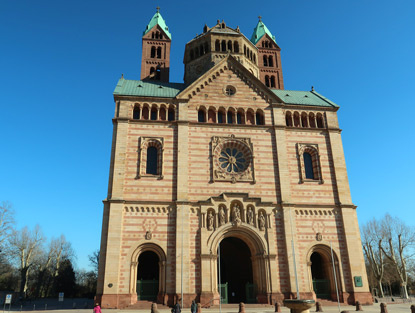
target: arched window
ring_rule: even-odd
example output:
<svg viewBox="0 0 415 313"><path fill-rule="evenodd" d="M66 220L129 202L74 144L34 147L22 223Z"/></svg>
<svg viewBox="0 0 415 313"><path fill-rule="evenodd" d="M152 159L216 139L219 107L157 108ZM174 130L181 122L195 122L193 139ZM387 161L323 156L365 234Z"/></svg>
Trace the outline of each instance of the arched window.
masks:
<svg viewBox="0 0 415 313"><path fill-rule="evenodd" d="M237 124L245 124L245 119L243 111L238 110L237 113Z"/></svg>
<svg viewBox="0 0 415 313"><path fill-rule="evenodd" d="M275 61L276 65L274 65L278 68L279 67L278 64L278 55L275 55Z"/></svg>
<svg viewBox="0 0 415 313"><path fill-rule="evenodd" d="M247 115L246 120L247 118L247 124L254 125L255 125L255 122L254 113L251 109L247 111Z"/></svg>
<svg viewBox="0 0 415 313"><path fill-rule="evenodd" d="M222 52L226 52L226 41L224 40L222 40L221 44Z"/></svg>
<svg viewBox="0 0 415 313"><path fill-rule="evenodd" d="M318 113L316 118L317 122L317 127L320 128L324 128L324 126L323 117L321 113Z"/></svg>
<svg viewBox="0 0 415 313"><path fill-rule="evenodd" d="M207 42L205 42L204 47L205 54L206 53L210 52L209 51L209 46Z"/></svg>
<svg viewBox="0 0 415 313"><path fill-rule="evenodd" d="M198 111L198 122L204 122L202 123L206 122L205 113L205 112L201 107Z"/></svg>
<svg viewBox="0 0 415 313"><path fill-rule="evenodd" d="M315 117L314 113L311 112L309 115L309 126L312 128L316 128Z"/></svg>
<svg viewBox="0 0 415 313"><path fill-rule="evenodd" d="M300 184L308 180L315 180L321 183L325 183L322 179L320 163L320 159L318 149L318 144L302 144L298 143L298 150L300 161L301 168L300 175Z"/></svg>
<svg viewBox="0 0 415 313"><path fill-rule="evenodd" d="M133 119L139 120L140 118L140 108L137 104L134 108L133 113Z"/></svg>
<svg viewBox="0 0 415 313"><path fill-rule="evenodd" d="M146 174L157 175L158 173L158 165L157 167L158 159L158 150L156 147L152 146L151 146L147 148L147 152L146 169Z"/></svg>
<svg viewBox="0 0 415 313"><path fill-rule="evenodd" d="M200 56L198 47L196 47L195 50L195 58L198 58Z"/></svg>
<svg viewBox="0 0 415 313"><path fill-rule="evenodd" d="M244 53L245 57L247 54L247 50L245 44L244 46Z"/></svg>
<svg viewBox="0 0 415 313"><path fill-rule="evenodd" d="M234 41L234 49L233 49L235 53L239 53L239 45L237 41Z"/></svg>
<svg viewBox="0 0 415 313"><path fill-rule="evenodd" d="M163 35L160 33L159 39L163 39Z"/></svg>
<svg viewBox="0 0 415 313"><path fill-rule="evenodd" d="M192 48L190 51L190 59L193 60L194 58L194 51Z"/></svg>
<svg viewBox="0 0 415 313"><path fill-rule="evenodd" d="M256 55L254 53L253 57L253 61L256 65Z"/></svg>
<svg viewBox="0 0 415 313"><path fill-rule="evenodd" d="M275 77L276 76L272 75L270 81L271 88L275 88L276 87L275 82Z"/></svg>
<svg viewBox="0 0 415 313"><path fill-rule="evenodd" d="M161 107L159 113L159 119L165 121L166 119L166 111L165 107Z"/></svg>
<svg viewBox="0 0 415 313"><path fill-rule="evenodd" d="M280 89L281 88L280 81L279 73L277 71L277 76L278 88Z"/></svg>
<svg viewBox="0 0 415 313"><path fill-rule="evenodd" d="M153 46L151 48L151 58L155 58L156 56L156 48L157 47Z"/></svg>
<svg viewBox="0 0 415 313"><path fill-rule="evenodd" d="M265 85L268 87L270 87L270 82L269 77L267 74L265 77Z"/></svg>
<svg viewBox="0 0 415 313"><path fill-rule="evenodd" d="M253 53L254 52L250 51L250 59L252 62L253 58Z"/></svg>
<svg viewBox="0 0 415 313"><path fill-rule="evenodd" d="M292 116L291 112L286 112L286 126L292 127L293 125Z"/></svg>
<svg viewBox="0 0 415 313"><path fill-rule="evenodd" d="M312 157L309 152L304 152L303 156L304 160L305 178L308 179L314 179L313 166Z"/></svg>
<svg viewBox="0 0 415 313"><path fill-rule="evenodd" d="M159 47L157 49L157 58L160 59L161 59L161 53L162 49L163 48Z"/></svg>
<svg viewBox="0 0 415 313"><path fill-rule="evenodd" d="M301 115L301 119L302 127L304 128L308 127L308 120L307 115L304 111Z"/></svg>
<svg viewBox="0 0 415 313"><path fill-rule="evenodd" d="M220 42L221 41L217 40L215 42L215 51L218 51L216 52L220 51Z"/></svg>
<svg viewBox="0 0 415 313"><path fill-rule="evenodd" d="M222 123L220 124L226 123L226 115L224 109L219 109L218 114L218 123Z"/></svg>
<svg viewBox="0 0 415 313"><path fill-rule="evenodd" d="M148 120L149 118L149 108L146 106L144 106L142 112L142 117L144 120Z"/></svg>
<svg viewBox="0 0 415 313"><path fill-rule="evenodd" d="M211 123L216 123L216 113L214 109L212 108L211 107L208 111L208 122Z"/></svg>
<svg viewBox="0 0 415 313"><path fill-rule="evenodd" d="M232 52L232 41L229 40L227 45L227 49Z"/></svg>
<svg viewBox="0 0 415 313"><path fill-rule="evenodd" d="M267 49L269 45L268 41L265 41L265 46Z"/></svg>
<svg viewBox="0 0 415 313"><path fill-rule="evenodd" d="M200 53L201 56L205 54L204 47L202 43L199 47Z"/></svg>
<svg viewBox="0 0 415 313"><path fill-rule="evenodd" d="M268 59L268 65L269 67L273 67L273 58L271 54Z"/></svg>
<svg viewBox="0 0 415 313"><path fill-rule="evenodd" d="M294 126L296 127L300 127L300 116L298 112L294 112Z"/></svg>
<svg viewBox="0 0 415 313"><path fill-rule="evenodd" d="M155 37L155 35L153 31L152 33L152 39L156 38Z"/></svg>
<svg viewBox="0 0 415 313"><path fill-rule="evenodd" d="M170 107L168 111L168 121L174 121L175 119L175 113L174 108Z"/></svg>
<svg viewBox="0 0 415 313"><path fill-rule="evenodd" d="M227 115L227 123L229 124L233 124L234 122L233 117L234 115L232 110L228 110Z"/></svg>
<svg viewBox="0 0 415 313"><path fill-rule="evenodd" d="M258 110L257 109L256 116L256 125L264 125L265 123L264 119L264 115L262 111Z"/></svg>
<svg viewBox="0 0 415 313"><path fill-rule="evenodd" d="M158 114L157 109L154 105L151 110L151 112L150 119L153 120L157 120L157 112Z"/></svg>
<svg viewBox="0 0 415 313"><path fill-rule="evenodd" d="M264 55L263 58L263 64L264 66L268 66L268 59L266 55Z"/></svg>

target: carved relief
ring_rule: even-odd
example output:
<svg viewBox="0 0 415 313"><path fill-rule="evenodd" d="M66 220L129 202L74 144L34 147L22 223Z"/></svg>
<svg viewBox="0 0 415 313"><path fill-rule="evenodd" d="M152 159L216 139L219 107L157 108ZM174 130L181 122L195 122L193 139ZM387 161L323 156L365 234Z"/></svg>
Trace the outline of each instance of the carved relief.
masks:
<svg viewBox="0 0 415 313"><path fill-rule="evenodd" d="M261 213L260 211L258 219L258 221L259 228L262 232L265 228L265 218L262 211Z"/></svg>
<svg viewBox="0 0 415 313"><path fill-rule="evenodd" d="M240 226L241 222L240 208L238 204L235 204L234 208L233 209L233 225L236 226Z"/></svg>
<svg viewBox="0 0 415 313"><path fill-rule="evenodd" d="M207 217L207 229L209 230L213 230L213 221L214 217L211 211L209 211Z"/></svg>
<svg viewBox="0 0 415 313"><path fill-rule="evenodd" d="M223 207L220 207L219 210L219 226L221 226L225 224L225 213Z"/></svg>
<svg viewBox="0 0 415 313"><path fill-rule="evenodd" d="M255 183L253 157L253 149L252 144L249 138L236 138L233 134L229 137L212 137L211 147L212 159L212 167L213 171L212 175L213 181L229 181L233 183L238 182L248 182Z"/></svg>
<svg viewBox="0 0 415 313"><path fill-rule="evenodd" d="M254 225L254 215L253 211L251 207L249 207L247 213L247 223L252 226Z"/></svg>
<svg viewBox="0 0 415 313"><path fill-rule="evenodd" d="M152 234L151 230L149 231L147 231L145 235L145 239L147 240L151 240L152 238Z"/></svg>

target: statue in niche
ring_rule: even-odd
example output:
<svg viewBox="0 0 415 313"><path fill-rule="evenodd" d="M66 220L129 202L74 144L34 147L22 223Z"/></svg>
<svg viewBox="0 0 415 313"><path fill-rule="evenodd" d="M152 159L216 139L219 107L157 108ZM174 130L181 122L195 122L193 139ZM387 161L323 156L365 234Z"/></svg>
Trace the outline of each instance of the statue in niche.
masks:
<svg viewBox="0 0 415 313"><path fill-rule="evenodd" d="M259 228L260 230L264 230L265 228L265 218L262 212L260 212L258 219Z"/></svg>
<svg viewBox="0 0 415 313"><path fill-rule="evenodd" d="M252 208L248 208L247 216L247 220L248 224L253 226L254 225L253 216L254 216Z"/></svg>
<svg viewBox="0 0 415 313"><path fill-rule="evenodd" d="M235 225L238 226L242 223L241 222L240 209L238 204L237 203L234 207L233 214L234 219L233 220Z"/></svg>
<svg viewBox="0 0 415 313"><path fill-rule="evenodd" d="M207 228L208 230L212 230L213 228L213 218L214 218L212 213L210 210L207 216Z"/></svg>
<svg viewBox="0 0 415 313"><path fill-rule="evenodd" d="M150 230L146 232L145 237L146 240L151 240L152 238L152 231Z"/></svg>
<svg viewBox="0 0 415 313"><path fill-rule="evenodd" d="M225 213L223 207L220 207L219 212L219 225L221 226L225 224Z"/></svg>

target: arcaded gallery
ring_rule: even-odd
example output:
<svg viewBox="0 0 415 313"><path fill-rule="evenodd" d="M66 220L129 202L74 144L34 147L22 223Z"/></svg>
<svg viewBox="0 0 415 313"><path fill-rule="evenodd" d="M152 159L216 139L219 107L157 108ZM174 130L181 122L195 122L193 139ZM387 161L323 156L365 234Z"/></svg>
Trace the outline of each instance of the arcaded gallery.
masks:
<svg viewBox="0 0 415 313"><path fill-rule="evenodd" d="M120 78L113 93L115 105L108 194L104 204L97 301L105 308L123 308L141 301L150 301L166 305L182 301L186 308L194 300L204 306L218 305L220 300L224 303L273 303L297 296L297 287L303 299L323 299L345 303L371 303L355 207L351 198L337 113L340 107L316 91L284 90L281 50L275 37L260 18L249 37L245 36L239 28L228 26L224 20L210 26L205 25L194 31L202 33L184 44L184 54L171 57L183 59L185 71L183 82L170 82L170 50L172 34L158 9L147 25L143 21L141 77Z"/></svg>

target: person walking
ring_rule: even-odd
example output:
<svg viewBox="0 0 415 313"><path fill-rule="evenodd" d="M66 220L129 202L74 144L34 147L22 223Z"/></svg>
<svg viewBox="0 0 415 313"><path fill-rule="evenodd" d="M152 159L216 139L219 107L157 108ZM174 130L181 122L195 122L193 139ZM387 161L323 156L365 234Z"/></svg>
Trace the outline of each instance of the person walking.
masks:
<svg viewBox="0 0 415 313"><path fill-rule="evenodd" d="M99 303L96 303L93 310L94 313L102 313L101 310Z"/></svg>
<svg viewBox="0 0 415 313"><path fill-rule="evenodd" d="M191 306L191 313L196 313L197 311L197 303L196 305L195 300L193 300Z"/></svg>

